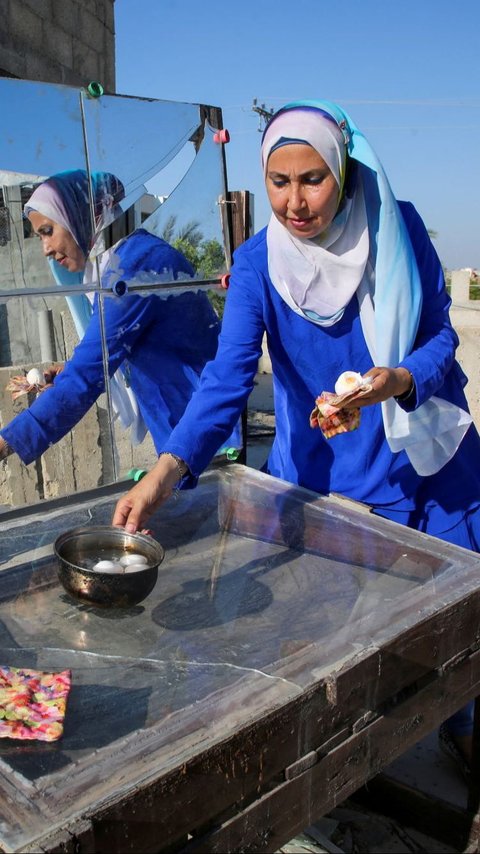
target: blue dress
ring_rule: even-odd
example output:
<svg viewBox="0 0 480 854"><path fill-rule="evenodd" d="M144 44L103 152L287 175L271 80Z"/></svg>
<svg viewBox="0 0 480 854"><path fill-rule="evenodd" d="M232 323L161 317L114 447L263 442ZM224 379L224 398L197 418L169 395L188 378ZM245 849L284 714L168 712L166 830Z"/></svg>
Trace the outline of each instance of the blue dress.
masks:
<svg viewBox="0 0 480 854"><path fill-rule="evenodd" d="M309 426L309 415L321 390L333 390L338 375L347 369L364 373L373 366L360 323L358 301L354 296L338 324L321 328L293 312L278 294L269 277L265 228L236 251L216 359L205 367L199 388L165 447L187 461L192 475L184 485L192 487L241 412L253 387L264 331L272 364L276 423L276 436L264 471L320 493L336 492L371 505L372 512L468 549L480 551L480 436L472 424L452 460L434 476L422 477L415 472L405 452L392 454L386 441L380 404L361 409L360 429L328 439ZM402 406L412 410L434 394L468 410L464 389L467 379L454 357L459 341L449 319L450 298L446 292L442 267L421 218L410 203L399 203L418 264L423 292L423 309L414 349L401 363L414 374L416 393ZM473 701L447 720L447 727L453 735L470 735L473 725Z"/></svg>
<svg viewBox="0 0 480 854"><path fill-rule="evenodd" d="M214 357L217 349L220 322L204 292L196 291L161 297L156 295L111 297L104 301L106 333L109 354L108 365L110 377L120 366L128 378L157 451L161 450L172 429L182 415L206 362ZM92 316L85 334L64 369L55 379L54 385L39 396L31 406L17 415L0 433L26 465L34 460L75 426L105 389L98 305L96 296ZM139 229L118 245L115 252L115 269L120 269L122 279L128 282L141 272L164 274L166 269L174 279L194 276L194 270L184 256L164 241L143 229ZM101 283L111 285L112 270L107 267Z"/></svg>
<svg viewBox="0 0 480 854"><path fill-rule="evenodd" d="M174 429L166 448L186 459L194 478L201 473L241 412L253 387L264 331L272 364L276 423L276 436L264 470L287 481L321 493L336 492L370 505L377 513L468 548L478 549L480 538L480 437L472 424L453 459L437 474L426 478L417 475L404 451L393 455L386 441L380 405L363 408L359 430L327 440L309 425L309 415L321 390L333 390L338 375L347 369L364 373L373 366L362 330L357 300L354 296L338 324L322 328L294 313L278 294L269 277L265 228L236 251L219 342L218 358L204 369L199 389L188 406L185 419ZM411 203L399 203L414 248L423 287L423 310L414 350L401 363L415 375L416 393L405 405L413 409L434 394L468 410L464 389L467 379L455 359L458 337L449 320L450 297L446 293L442 268L421 218ZM452 482L462 486L452 491Z"/></svg>

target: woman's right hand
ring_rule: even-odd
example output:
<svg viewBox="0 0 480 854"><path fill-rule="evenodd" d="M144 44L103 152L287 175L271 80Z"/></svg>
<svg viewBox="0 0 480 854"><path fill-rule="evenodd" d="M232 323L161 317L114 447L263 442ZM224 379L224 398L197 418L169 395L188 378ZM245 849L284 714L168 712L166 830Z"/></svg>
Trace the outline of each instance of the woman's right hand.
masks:
<svg viewBox="0 0 480 854"><path fill-rule="evenodd" d="M129 533L134 533L145 527L145 523L156 510L170 497L179 477L177 464L173 458L164 453L159 459L153 469L148 473L128 492L117 503L112 522L113 526L122 526Z"/></svg>
<svg viewBox="0 0 480 854"><path fill-rule="evenodd" d="M50 367L43 371L45 381L45 385L40 389L40 393L44 391L48 388L52 387L56 377L64 370L65 364L52 364Z"/></svg>

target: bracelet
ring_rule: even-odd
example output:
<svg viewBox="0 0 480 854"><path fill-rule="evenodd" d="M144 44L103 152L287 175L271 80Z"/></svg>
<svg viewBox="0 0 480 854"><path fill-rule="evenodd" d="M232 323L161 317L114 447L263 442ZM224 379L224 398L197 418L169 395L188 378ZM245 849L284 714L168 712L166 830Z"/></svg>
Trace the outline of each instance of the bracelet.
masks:
<svg viewBox="0 0 480 854"><path fill-rule="evenodd" d="M158 457L159 460L161 456L169 456L174 460L176 464L179 477L176 485L173 490L178 492L180 482L188 471L188 466L184 460L183 460L177 455L171 452L161 452Z"/></svg>
<svg viewBox="0 0 480 854"><path fill-rule="evenodd" d="M413 376L410 371L411 385L407 391L400 395L393 397L398 402L403 402L407 400L411 397L415 390L415 384Z"/></svg>

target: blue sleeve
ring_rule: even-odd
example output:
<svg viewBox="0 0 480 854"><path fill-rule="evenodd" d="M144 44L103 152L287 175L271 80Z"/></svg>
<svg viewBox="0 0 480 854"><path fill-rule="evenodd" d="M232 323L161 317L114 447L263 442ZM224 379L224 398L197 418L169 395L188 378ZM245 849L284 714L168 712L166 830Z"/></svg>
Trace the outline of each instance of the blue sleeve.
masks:
<svg viewBox="0 0 480 854"><path fill-rule="evenodd" d="M419 327L412 352L403 359L399 366L407 368L414 376L416 395L401 405L407 410L418 407L441 389L448 373L453 367L455 360L455 353L459 340L449 318L450 298L446 290L442 266L423 222L412 204L402 202L400 205L412 243L419 270L423 293L423 302Z"/></svg>
<svg viewBox="0 0 480 854"><path fill-rule="evenodd" d="M17 415L0 433L26 465L38 458L46 449L64 436L79 422L105 389L98 302L96 298L92 317L84 337L75 349L71 358L66 363L64 369L55 379L53 386L41 393L31 406ZM108 370L111 377L126 358L150 320L149 315L151 308L151 300L131 295L123 298L109 297L105 300L105 324L108 352Z"/></svg>
<svg viewBox="0 0 480 854"><path fill-rule="evenodd" d="M198 390L194 393L180 422L174 429L164 449L178 455L187 462L194 478L198 477L231 433L245 406L249 395L252 391L261 353L264 328L261 278L245 252L240 249L235 253L216 357L203 370Z"/></svg>
<svg viewBox="0 0 480 854"><path fill-rule="evenodd" d="M20 412L0 433L25 464L29 464L65 435L79 422L105 389L98 303L96 296L92 318L85 334L51 388L42 393L29 408ZM182 273L192 275L193 269L183 255L164 241L143 230L139 230L120 243L103 275L102 286L109 288L111 276L117 281L120 274L132 279L137 271L162 272L168 269L175 278ZM108 351L108 370L111 377L128 356L152 319L152 302L147 298L129 295L121 298L110 296L105 299L105 327Z"/></svg>
<svg viewBox="0 0 480 854"><path fill-rule="evenodd" d="M141 274L152 274L154 279L165 276L168 280L195 276L195 272L192 266L183 254L162 239L143 229L138 229L127 238L118 243L111 255L109 264L102 277L102 286L110 290L119 279L133 285L136 278L141 279L146 277Z"/></svg>

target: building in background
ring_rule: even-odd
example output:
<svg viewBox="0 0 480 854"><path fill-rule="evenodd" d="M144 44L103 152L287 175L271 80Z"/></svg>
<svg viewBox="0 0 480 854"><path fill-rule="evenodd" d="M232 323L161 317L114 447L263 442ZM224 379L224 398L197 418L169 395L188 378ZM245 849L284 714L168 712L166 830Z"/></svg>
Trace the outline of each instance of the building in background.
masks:
<svg viewBox="0 0 480 854"><path fill-rule="evenodd" d="M106 92L115 93L115 51L114 0L3 0L0 6L1 13L0 28L0 76L16 77L26 79L77 86L84 86L93 81L99 81Z"/></svg>

